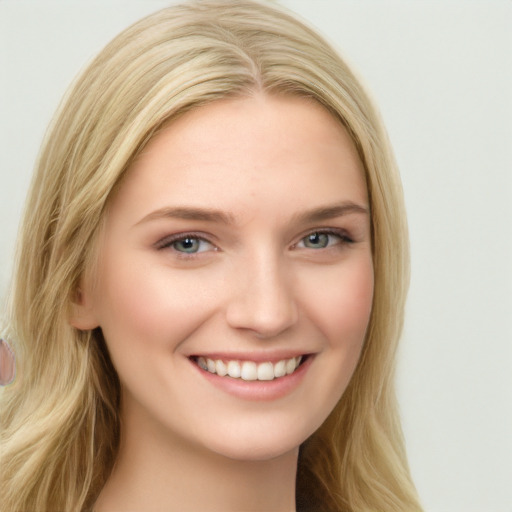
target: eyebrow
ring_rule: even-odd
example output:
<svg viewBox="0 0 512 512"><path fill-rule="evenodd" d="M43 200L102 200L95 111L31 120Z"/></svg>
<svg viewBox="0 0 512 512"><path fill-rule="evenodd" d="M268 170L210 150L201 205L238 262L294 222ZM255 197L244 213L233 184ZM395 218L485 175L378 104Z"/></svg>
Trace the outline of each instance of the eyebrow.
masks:
<svg viewBox="0 0 512 512"><path fill-rule="evenodd" d="M190 220L203 221L226 224L235 224L234 216L232 214L223 212L215 209L179 206L181 207L165 207L154 211L147 215L134 225L137 225L152 220L164 218L170 218L186 220Z"/></svg>
<svg viewBox="0 0 512 512"><path fill-rule="evenodd" d="M293 217L294 222L299 223L313 223L344 216L351 214L356 214L369 215L370 211L368 207L350 201L346 201L341 203L319 207L299 213Z"/></svg>
<svg viewBox="0 0 512 512"><path fill-rule="evenodd" d="M153 211L141 219L135 225L162 218L169 218L210 222L231 225L236 223L235 216L231 213L209 208L180 206L178 207L166 207ZM343 216L351 214L359 214L368 215L370 211L368 207L349 201L315 208L294 215L292 219L292 223L312 223Z"/></svg>

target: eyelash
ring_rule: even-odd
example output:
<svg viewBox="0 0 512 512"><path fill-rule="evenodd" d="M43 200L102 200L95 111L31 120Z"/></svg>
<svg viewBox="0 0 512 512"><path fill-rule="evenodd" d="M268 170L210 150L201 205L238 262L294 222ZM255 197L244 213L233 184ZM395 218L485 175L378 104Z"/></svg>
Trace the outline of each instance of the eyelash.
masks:
<svg viewBox="0 0 512 512"><path fill-rule="evenodd" d="M216 246L206 237L200 233L188 232L186 233L181 233L169 236L164 238L155 244L155 248L158 250L173 249L173 250L179 258L187 259L197 257L198 252L187 253L173 248L173 244L187 239L201 241L209 244L216 248ZM310 231L301 237L300 241L291 246L294 248L304 241L309 237L313 235L326 235L338 238L338 243L332 244L329 243L326 247L314 248L302 247L304 249L318 250L332 248L330 247L341 245L349 245L355 242L347 233L344 229L318 229Z"/></svg>
<svg viewBox="0 0 512 512"><path fill-rule="evenodd" d="M205 242L215 247L215 245L203 235L199 233L189 232L185 233L181 233L169 236L164 238L155 244L156 249L160 250L171 249L175 252L178 257L186 259L196 257L197 253L188 253L177 250L172 247L175 243L189 239L194 240Z"/></svg>
<svg viewBox="0 0 512 512"><path fill-rule="evenodd" d="M353 239L347 234L346 230L341 229L329 228L324 229L319 229L313 230L304 235L297 244L294 244L294 248L299 244L304 241L309 237L313 235L324 235L333 236L338 239L338 243L334 244L330 244L326 247L322 247L317 249L326 249L330 247L339 245L349 245L354 243L354 239Z"/></svg>

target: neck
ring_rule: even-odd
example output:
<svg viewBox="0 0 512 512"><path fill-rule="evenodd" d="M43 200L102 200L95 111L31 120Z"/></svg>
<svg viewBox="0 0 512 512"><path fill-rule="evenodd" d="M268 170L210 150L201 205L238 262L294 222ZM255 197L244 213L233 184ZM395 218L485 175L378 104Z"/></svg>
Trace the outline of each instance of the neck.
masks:
<svg viewBox="0 0 512 512"><path fill-rule="evenodd" d="M235 460L212 452L202 447L192 446L182 439L176 439L160 428L142 429L140 424L123 421L122 435L119 452L114 469L101 492L94 508L95 512L109 512L125 510L170 511L191 511L206 510L214 512L259 512L263 511L282 512L295 512L295 484L298 455L297 449L270 460Z"/></svg>

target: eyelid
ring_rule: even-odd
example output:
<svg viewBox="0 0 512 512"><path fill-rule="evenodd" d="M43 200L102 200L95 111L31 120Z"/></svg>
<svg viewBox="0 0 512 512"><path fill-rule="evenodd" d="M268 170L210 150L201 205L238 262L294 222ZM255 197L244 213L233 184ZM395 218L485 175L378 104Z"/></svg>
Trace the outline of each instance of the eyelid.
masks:
<svg viewBox="0 0 512 512"><path fill-rule="evenodd" d="M203 232L185 231L165 236L152 245L158 250L172 249L172 244L181 240L188 238L196 239L207 243L211 245L216 252L219 247L211 240L212 236L206 234ZM330 245L322 249L327 249L335 246L352 244L356 242L351 234L345 228L323 227L310 229L302 234L298 240L290 247L294 249L308 236L315 233L322 234L332 235L339 238L339 243ZM185 258L193 258L204 252L210 251L201 251L194 253L188 253L180 251L174 249L173 251L178 257ZM298 247L301 249L310 249L306 247Z"/></svg>
<svg viewBox="0 0 512 512"><path fill-rule="evenodd" d="M167 248L171 248L172 244L181 240L187 239L188 238L200 240L210 244L217 250L217 247L210 238L203 233L199 232L181 232L166 236L155 243L154 246L157 250L162 250ZM174 251L181 255L185 255L186 257L190 257L198 253L191 253L187 255L186 253L182 253L179 251Z"/></svg>
<svg viewBox="0 0 512 512"><path fill-rule="evenodd" d="M291 247L296 248L305 238L311 235L316 233L321 234L332 235L338 237L340 241L340 245L345 244L350 244L355 243L354 239L349 233L346 229L340 228L315 228L317 229L312 229L301 235L300 239Z"/></svg>

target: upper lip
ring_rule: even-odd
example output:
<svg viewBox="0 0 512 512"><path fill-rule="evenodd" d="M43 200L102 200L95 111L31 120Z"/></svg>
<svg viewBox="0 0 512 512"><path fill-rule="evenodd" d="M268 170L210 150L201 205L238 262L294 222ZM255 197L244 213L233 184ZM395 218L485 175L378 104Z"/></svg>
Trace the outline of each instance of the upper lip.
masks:
<svg viewBox="0 0 512 512"><path fill-rule="evenodd" d="M296 357L305 356L311 354L311 351L289 350L282 350L284 351L254 352L250 351L244 352L207 352L195 352L188 357L202 357L214 360L233 361L251 361L259 363L260 362L276 362L289 359Z"/></svg>

